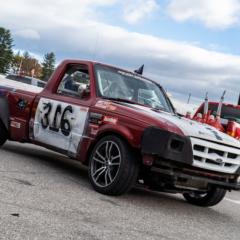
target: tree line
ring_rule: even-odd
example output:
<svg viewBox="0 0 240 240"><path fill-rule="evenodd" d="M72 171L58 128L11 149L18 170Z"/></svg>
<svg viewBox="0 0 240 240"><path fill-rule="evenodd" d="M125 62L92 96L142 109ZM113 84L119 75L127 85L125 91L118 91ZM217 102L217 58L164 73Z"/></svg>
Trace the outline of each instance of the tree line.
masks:
<svg viewBox="0 0 240 240"><path fill-rule="evenodd" d="M14 41L11 34L10 30L0 27L0 74L6 74L10 72L15 74L28 76L38 78L47 81L51 75L55 68L56 58L54 53L50 52L45 54L42 63L37 59L33 56L30 55L28 51L21 53L20 52L14 53L13 49L14 45Z"/></svg>

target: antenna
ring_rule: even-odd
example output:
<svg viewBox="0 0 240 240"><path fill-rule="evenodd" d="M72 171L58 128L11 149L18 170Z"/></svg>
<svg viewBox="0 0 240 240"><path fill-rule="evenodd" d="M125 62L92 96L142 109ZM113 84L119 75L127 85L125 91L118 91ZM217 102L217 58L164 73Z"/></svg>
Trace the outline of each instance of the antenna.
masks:
<svg viewBox="0 0 240 240"><path fill-rule="evenodd" d="M144 74L143 73L144 68L144 64L138 69L133 71L136 73L140 75Z"/></svg>

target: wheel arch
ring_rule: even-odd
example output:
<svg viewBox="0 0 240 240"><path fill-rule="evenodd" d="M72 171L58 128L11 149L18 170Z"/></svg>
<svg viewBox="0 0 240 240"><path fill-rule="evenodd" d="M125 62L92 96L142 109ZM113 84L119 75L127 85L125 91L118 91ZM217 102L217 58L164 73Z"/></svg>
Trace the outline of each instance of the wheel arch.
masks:
<svg viewBox="0 0 240 240"><path fill-rule="evenodd" d="M108 130L99 132L95 139L90 145L87 151L86 156L86 161L83 163L86 165L88 165L90 156L92 151L97 143L103 138L107 136L115 136L119 138L125 142L131 149L134 153L140 156L140 149L131 141L130 140L126 135L121 132L113 130Z"/></svg>

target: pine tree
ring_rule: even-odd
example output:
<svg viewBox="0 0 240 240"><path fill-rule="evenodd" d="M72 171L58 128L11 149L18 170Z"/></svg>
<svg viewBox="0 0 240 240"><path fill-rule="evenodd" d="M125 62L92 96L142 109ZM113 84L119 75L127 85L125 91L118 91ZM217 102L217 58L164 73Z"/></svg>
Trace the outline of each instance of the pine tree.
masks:
<svg viewBox="0 0 240 240"><path fill-rule="evenodd" d="M13 53L12 49L13 45L13 41L10 30L0 27L0 73L7 73L11 65L11 62L13 57Z"/></svg>
<svg viewBox="0 0 240 240"><path fill-rule="evenodd" d="M46 81L47 81L55 69L55 63L56 61L55 54L52 52L48 53L47 52L44 56L44 60L42 64L42 74L41 79L45 80Z"/></svg>

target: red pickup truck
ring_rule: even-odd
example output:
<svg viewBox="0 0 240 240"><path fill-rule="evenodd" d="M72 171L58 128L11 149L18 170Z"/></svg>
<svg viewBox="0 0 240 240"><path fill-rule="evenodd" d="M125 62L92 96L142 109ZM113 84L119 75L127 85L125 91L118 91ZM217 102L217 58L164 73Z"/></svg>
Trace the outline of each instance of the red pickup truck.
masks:
<svg viewBox="0 0 240 240"><path fill-rule="evenodd" d="M219 102L210 102L206 103L202 103L195 113L193 117L193 120L198 120L196 121L204 122L233 137L239 140L240 138L240 105L236 105L225 103L221 103L221 111L218 115ZM204 112L206 108L206 104L208 105L207 109L207 113L204 113ZM205 115L205 120L204 118Z"/></svg>
<svg viewBox="0 0 240 240"><path fill-rule="evenodd" d="M153 190L177 193L182 193L186 200L193 204L201 206L213 206L220 202L224 197L227 190L240 190L240 143L235 139L209 126L178 116L164 90L159 84L137 74L111 66L89 61L66 60L59 65L43 90L31 92L26 89L7 87L0 87L0 145L4 144L7 140L32 143L59 152L88 165L90 182L95 190L103 194L112 195L120 195L126 193L137 183Z"/></svg>

